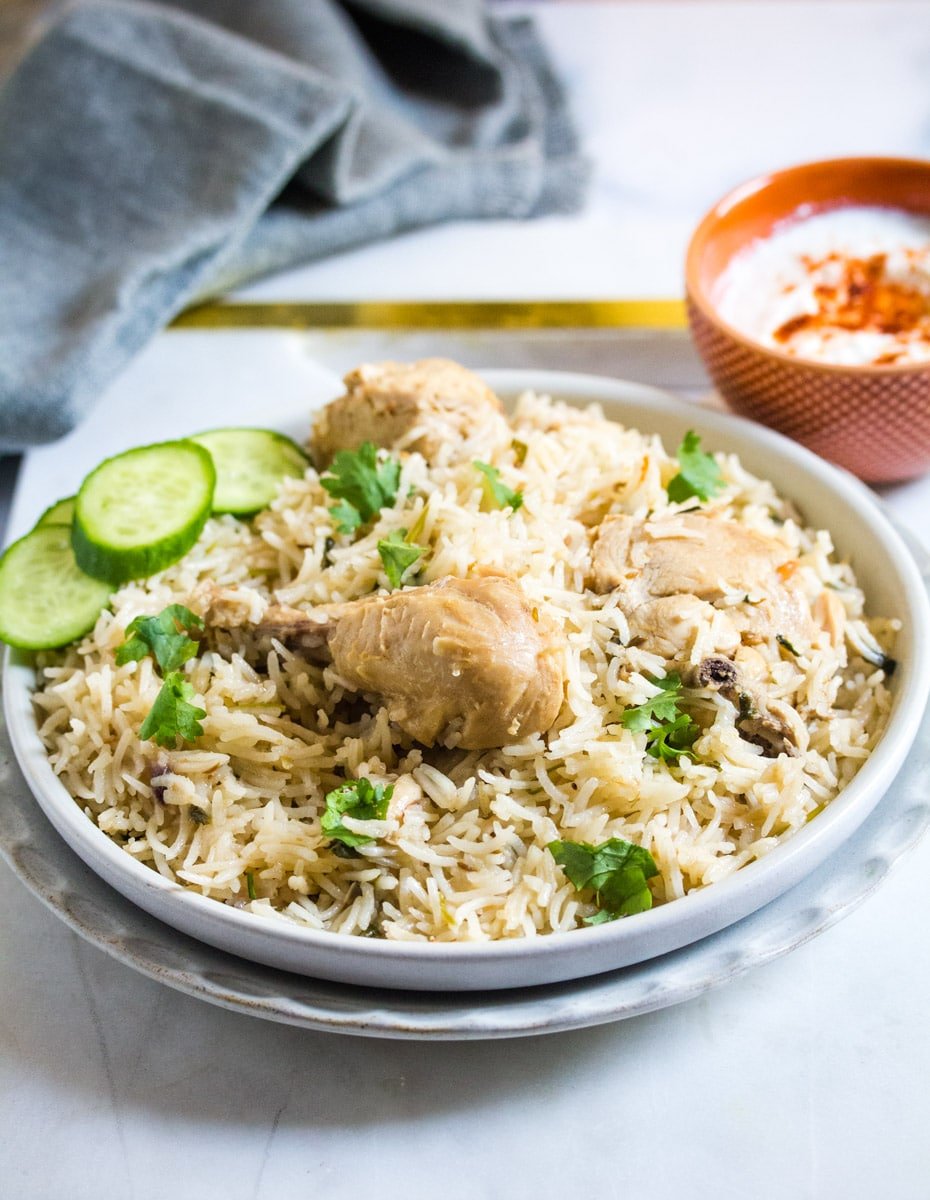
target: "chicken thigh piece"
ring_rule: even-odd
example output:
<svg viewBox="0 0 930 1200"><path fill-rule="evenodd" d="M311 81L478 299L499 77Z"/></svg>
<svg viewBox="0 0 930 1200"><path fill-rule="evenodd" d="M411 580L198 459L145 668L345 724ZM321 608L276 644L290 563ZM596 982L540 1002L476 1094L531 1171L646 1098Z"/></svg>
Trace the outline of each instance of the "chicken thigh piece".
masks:
<svg viewBox="0 0 930 1200"><path fill-rule="evenodd" d="M311 437L311 449L318 469L324 469L339 450L355 450L368 440L380 447L420 452L428 460L435 458L443 446L460 444L479 430L493 444L504 444L510 437L499 399L476 375L454 362L442 359L428 359L409 364L387 362L359 366L344 378L346 393L329 404L318 415Z"/></svg>
<svg viewBox="0 0 930 1200"><path fill-rule="evenodd" d="M240 623L240 627L257 646L271 638L314 661L327 661L349 689L382 697L391 719L414 739L428 746L441 743L470 750L496 748L551 728L562 706L565 680L565 637L553 618L540 606L531 604L515 580L498 574L466 579L448 578L432 584L359 599L307 613L272 604L257 623ZM204 615L208 627L221 627L234 610L222 597L207 603Z"/></svg>
<svg viewBox="0 0 930 1200"><path fill-rule="evenodd" d="M790 553L783 543L732 521L703 514L680 514L639 522L626 515L609 516L600 526L593 549L593 585L600 592L620 589L622 606L630 621L632 632L643 640L684 649L680 631L687 627L683 618L699 604L705 618L717 621L716 651L730 652L742 641L753 644L779 635L806 644L814 634L809 604L791 569Z"/></svg>

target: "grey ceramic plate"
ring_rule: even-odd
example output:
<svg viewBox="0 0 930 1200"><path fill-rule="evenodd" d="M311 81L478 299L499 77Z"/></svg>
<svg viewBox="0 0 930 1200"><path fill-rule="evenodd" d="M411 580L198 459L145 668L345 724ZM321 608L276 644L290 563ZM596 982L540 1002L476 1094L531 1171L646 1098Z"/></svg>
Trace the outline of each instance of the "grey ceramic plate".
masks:
<svg viewBox="0 0 930 1200"><path fill-rule="evenodd" d="M632 1017L693 998L799 946L840 920L878 887L901 856L916 845L930 823L926 781L930 772L930 719L926 715L905 765L869 818L848 842L804 881L752 915L714 935L666 955L618 971L557 985L492 992L428 993L365 988L318 981L251 963L189 938L148 915L110 888L73 853L45 818L16 765L4 727L0 728L0 851L26 886L80 935L124 963L183 992L238 1011L304 1027L358 1035L439 1040L458 1040L527 1035L584 1027ZM926 584L930 586L930 557L914 539L905 535Z"/></svg>

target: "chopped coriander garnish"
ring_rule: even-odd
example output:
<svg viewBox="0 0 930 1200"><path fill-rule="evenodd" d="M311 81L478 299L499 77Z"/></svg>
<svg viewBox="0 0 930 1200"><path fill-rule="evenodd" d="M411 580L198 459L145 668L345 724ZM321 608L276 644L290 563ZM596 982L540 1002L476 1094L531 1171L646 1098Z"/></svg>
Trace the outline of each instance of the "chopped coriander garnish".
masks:
<svg viewBox="0 0 930 1200"><path fill-rule="evenodd" d="M650 909L652 905L652 896L646 881L659 871L650 853L644 848L617 838L612 838L599 845L566 841L553 841L548 844L548 849L577 890L593 889L599 912L586 920L585 924L597 924Z"/></svg>
<svg viewBox="0 0 930 1200"><path fill-rule="evenodd" d="M473 465L484 475L484 490L487 501L495 508L501 509L509 507L515 512L523 505L523 492L512 490L500 481L500 470L488 464L474 459Z"/></svg>
<svg viewBox="0 0 930 1200"><path fill-rule="evenodd" d="M329 838L350 847L371 844L375 840L370 836L353 833L341 823L344 816L363 821L384 819L387 815L388 803L393 793L393 785L373 784L366 778L348 782L329 792L325 798L326 808L321 820L321 829Z"/></svg>
<svg viewBox="0 0 930 1200"><path fill-rule="evenodd" d="M680 503L693 496L704 501L717 494L726 486L719 467L712 455L700 450L700 437L693 430L689 430L675 453L679 463L679 472L671 479L666 488L669 499L674 503Z"/></svg>
<svg viewBox="0 0 930 1200"><path fill-rule="evenodd" d="M795 657L799 657L799 652L792 643L785 636L778 634L780 635L776 635L776 642L782 647Z"/></svg>
<svg viewBox="0 0 930 1200"><path fill-rule="evenodd" d="M683 714L672 722L659 725L646 733L646 751L652 756L668 762L677 760L682 757L696 758L692 746L700 730L687 714Z"/></svg>
<svg viewBox="0 0 930 1200"><path fill-rule="evenodd" d="M204 733L199 719L206 716L206 711L189 703L195 694L193 688L184 678L180 671L172 671L167 675L155 701L140 730L140 737L144 740L151 739L163 747L170 748L175 746L178 738L191 742Z"/></svg>
<svg viewBox="0 0 930 1200"><path fill-rule="evenodd" d="M646 751L652 756L669 762L682 756L696 757L691 747L700 731L688 715L681 712L678 706L682 685L680 676L673 672L660 679L646 676L661 690L640 705L628 708L621 714L621 724L632 732L644 732L646 736Z"/></svg>
<svg viewBox="0 0 930 1200"><path fill-rule="evenodd" d="M253 872L248 871L244 874L246 879L248 899L253 902L256 898L256 891Z"/></svg>
<svg viewBox="0 0 930 1200"><path fill-rule="evenodd" d="M320 481L323 488L340 502L330 509L339 533L351 534L385 507L392 505L396 498L400 476L400 462L389 457L378 463L378 450L373 442L366 442L356 451L343 450L336 453L327 473Z"/></svg>
<svg viewBox="0 0 930 1200"><path fill-rule="evenodd" d="M671 673L660 679L647 676L652 683L660 689L658 693L637 706L626 709L622 715L621 721L624 727L634 732L647 731L658 721L666 722L675 720L679 714L677 703L682 687L680 676L676 673Z"/></svg>
<svg viewBox="0 0 930 1200"><path fill-rule="evenodd" d="M352 504L345 500L341 500L329 510L338 533L350 535L354 534L363 522L359 512Z"/></svg>
<svg viewBox="0 0 930 1200"><path fill-rule="evenodd" d="M407 530L399 529L391 532L387 538L379 540L377 546L387 577L393 588L400 587L405 573L420 559L424 552L424 547L410 544L406 540Z"/></svg>
<svg viewBox="0 0 930 1200"><path fill-rule="evenodd" d="M195 691L178 668L198 652L198 642L187 635L203 627L203 620L184 606L176 604L167 607L157 616L135 618L127 628L127 638L117 651L115 660L119 666L151 654L164 677L164 681L152 707L141 727L139 736L143 740L152 740L164 747L175 747L178 739L193 741L204 732L198 718L206 717L206 712L190 703ZM201 809L191 810L194 821L197 813L208 819Z"/></svg>
<svg viewBox="0 0 930 1200"><path fill-rule="evenodd" d="M182 605L173 603L156 616L139 616L130 623L126 631L127 637L116 653L116 664L121 665L151 655L155 660L162 673L174 671L186 661L197 654L198 642L187 635L203 627L204 623L201 618Z"/></svg>

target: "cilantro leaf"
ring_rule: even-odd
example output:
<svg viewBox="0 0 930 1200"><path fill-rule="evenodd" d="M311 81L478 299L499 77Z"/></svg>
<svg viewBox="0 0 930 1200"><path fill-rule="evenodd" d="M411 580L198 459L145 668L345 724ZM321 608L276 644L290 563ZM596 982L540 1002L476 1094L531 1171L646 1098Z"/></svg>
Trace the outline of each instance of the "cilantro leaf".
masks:
<svg viewBox="0 0 930 1200"><path fill-rule="evenodd" d="M321 820L322 831L331 839L352 847L368 844L375 840L369 836L352 833L342 823L343 815L358 820L382 820L387 816L388 803L393 793L393 785L373 784L365 778L348 782L329 792L325 798L326 808Z"/></svg>
<svg viewBox="0 0 930 1200"><path fill-rule="evenodd" d="M198 653L198 643L187 634L203 627L203 620L184 606L173 603L156 616L141 616L134 619L126 629L127 638L116 652L116 664L120 665L140 659L151 654L163 674L175 670Z"/></svg>
<svg viewBox="0 0 930 1200"><path fill-rule="evenodd" d="M387 538L378 541L377 546L387 577L393 588L400 587L404 573L420 559L424 552L424 547L410 544L406 540L407 531L403 529L391 531Z"/></svg>
<svg viewBox="0 0 930 1200"><path fill-rule="evenodd" d="M206 711L189 703L194 695L194 690L179 671L172 671L167 675L155 701L140 730L140 737L144 740L151 739L163 747L173 748L178 738L191 742L204 733L199 719L206 716Z"/></svg>
<svg viewBox="0 0 930 1200"><path fill-rule="evenodd" d="M400 462L388 457L379 464L377 448L373 442L364 442L357 451L342 450L336 453L327 473L320 481L323 488L340 503L330 509L340 533L350 534L377 514L382 508L392 505L396 499L400 476Z"/></svg>
<svg viewBox="0 0 930 1200"><path fill-rule="evenodd" d="M599 912L586 920L586 924L599 924L605 921L647 910L652 907L652 895L645 880L659 873L650 853L644 848L615 837L598 845L565 841L553 841L548 844L548 849L577 890L593 888Z"/></svg>
<svg viewBox="0 0 930 1200"><path fill-rule="evenodd" d="M697 757L692 748L700 730L687 714L682 714L675 721L662 724L647 732L646 752L653 757L666 761L675 761L684 756L693 759Z"/></svg>
<svg viewBox="0 0 930 1200"><path fill-rule="evenodd" d="M682 687L680 675L675 671L659 679L647 674L647 677L660 691L639 705L625 710L620 719L624 727L634 732L647 731L653 727L656 722L674 721L679 715L678 704Z"/></svg>
<svg viewBox="0 0 930 1200"><path fill-rule="evenodd" d="M500 481L500 471L496 468L483 462L474 459L473 464L485 477L483 485L486 498L493 507L500 509L507 507L511 507L515 513L523 504L523 492L512 490Z"/></svg>
<svg viewBox="0 0 930 1200"><path fill-rule="evenodd" d="M699 732L698 728L687 714L681 713L678 706L682 685L679 673L672 672L660 679L647 676L660 690L655 696L649 698L640 705L628 708L621 714L621 725L632 732L644 732L646 736L646 751L652 756L669 762L684 755L692 758L696 757L691 748Z"/></svg>
<svg viewBox="0 0 930 1200"><path fill-rule="evenodd" d="M363 522L359 512L352 504L342 499L338 504L331 507L330 512L339 533L353 535Z"/></svg>
<svg viewBox="0 0 930 1200"><path fill-rule="evenodd" d="M719 467L712 455L700 450L700 438L693 430L689 430L675 453L679 463L679 472L671 479L666 488L669 499L674 503L679 503L693 496L704 501L717 494L726 486Z"/></svg>

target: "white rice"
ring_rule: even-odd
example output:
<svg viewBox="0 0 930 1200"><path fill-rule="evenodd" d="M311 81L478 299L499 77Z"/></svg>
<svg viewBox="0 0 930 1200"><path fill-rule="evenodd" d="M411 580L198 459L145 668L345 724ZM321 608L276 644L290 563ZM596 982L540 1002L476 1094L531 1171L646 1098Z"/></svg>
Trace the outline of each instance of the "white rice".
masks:
<svg viewBox="0 0 930 1200"><path fill-rule="evenodd" d="M312 928L400 940L483 940L572 929L595 910L572 886L545 846L554 838L597 843L616 836L649 848L661 872L651 883L657 904L718 881L769 851L827 805L857 772L881 733L891 700L882 674L857 652L876 640L890 651L896 622L863 618L864 600L848 565L836 561L828 533L808 530L771 484L748 475L735 457L718 457L728 487L706 507L781 540L800 563L800 577L812 603L829 585L848 615L846 643L834 648L826 634L795 660L762 645L769 667L767 690L796 734L802 753L770 759L738 735L735 708L719 695L699 691L688 704L703 730L695 745L699 760L668 765L646 754L643 736L622 728L621 713L655 692L647 677L665 674L665 660L633 646L616 596L589 592L591 530L607 513L669 513L665 485L678 469L657 439L607 422L596 407L583 412L528 393L513 417L514 439L527 447L523 463L511 447L427 464L419 454L404 455L398 499L356 543L340 538L324 560L334 527L316 471L285 482L270 509L248 523L226 516L210 520L198 544L181 562L146 582L124 586L79 647L41 659L35 704L53 768L89 818L136 859L207 897ZM300 608L356 598L388 586L376 546L392 529L415 527L429 554L417 583L464 575L481 565L512 572L530 598L547 604L568 635L567 696L554 730L495 751L468 752L417 747L390 722L376 701L354 706L332 669L308 663L281 648L259 673L237 655L230 662L208 652L185 667L205 716L203 735L192 748L164 751L137 735L161 685L150 658L116 667L115 652L131 619L188 599L201 580L242 587L257 612L268 597ZM349 778L362 776L396 784L387 819L351 826L377 839L352 858L339 857L319 828L325 794ZM505 483L525 493L521 510L481 512L482 487L471 457L495 461ZM169 768L154 796L149 771L156 761ZM700 635L691 660L702 658Z"/></svg>

